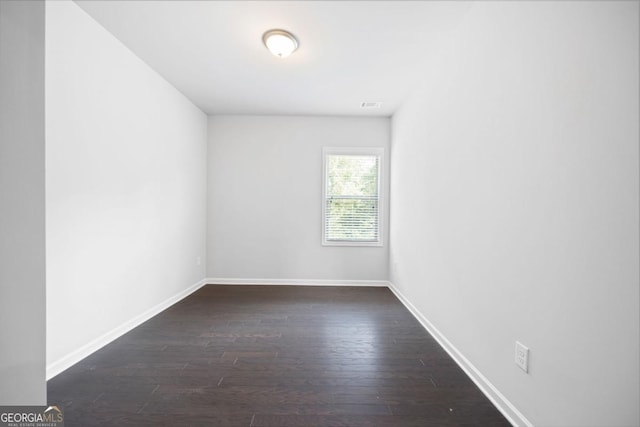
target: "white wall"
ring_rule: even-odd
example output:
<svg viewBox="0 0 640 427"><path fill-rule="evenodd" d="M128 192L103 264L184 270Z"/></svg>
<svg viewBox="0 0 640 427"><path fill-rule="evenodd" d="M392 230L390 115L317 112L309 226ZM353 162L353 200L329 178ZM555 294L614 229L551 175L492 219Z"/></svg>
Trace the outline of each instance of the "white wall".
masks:
<svg viewBox="0 0 640 427"><path fill-rule="evenodd" d="M138 316L203 279L206 238L206 115L100 26L73 2L46 2L46 9L46 193L47 315L47 365L56 367L75 359L74 352ZM197 265L196 258L201 256L201 266Z"/></svg>
<svg viewBox="0 0 640 427"><path fill-rule="evenodd" d="M489 2L475 5L439 53L423 85L392 119L391 281L441 333L533 424L543 426L639 426L639 265L638 2L589 2ZM518 339L530 348L530 373L526 374L514 365L514 342Z"/></svg>
<svg viewBox="0 0 640 427"><path fill-rule="evenodd" d="M209 118L208 179L208 276L218 278L253 279L360 280L386 280L388 276L388 239L386 235L384 247L322 247L322 146L384 147L388 162L389 118L352 118L288 116L214 116Z"/></svg>
<svg viewBox="0 0 640 427"><path fill-rule="evenodd" d="M45 358L45 181L44 173L45 147L44 82L45 10L43 1L21 2L0 2L0 405L41 405L46 403Z"/></svg>

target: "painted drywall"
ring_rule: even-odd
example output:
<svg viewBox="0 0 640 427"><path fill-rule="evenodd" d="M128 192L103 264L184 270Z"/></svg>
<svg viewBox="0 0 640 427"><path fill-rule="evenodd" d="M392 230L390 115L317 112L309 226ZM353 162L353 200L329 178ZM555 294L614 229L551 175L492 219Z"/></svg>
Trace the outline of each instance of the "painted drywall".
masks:
<svg viewBox="0 0 640 427"><path fill-rule="evenodd" d="M44 87L45 7L43 1L21 2L0 1L0 379L0 405L41 405L46 403L45 360L45 133Z"/></svg>
<svg viewBox="0 0 640 427"><path fill-rule="evenodd" d="M200 110L72 2L46 2L46 154L47 364L52 365L160 303L192 286L203 278L206 240L206 147L207 117Z"/></svg>
<svg viewBox="0 0 640 427"><path fill-rule="evenodd" d="M390 281L534 426L639 426L639 213L638 2L584 2L488 2L475 5L433 58L433 66L414 95L392 119L391 236ZM517 339L530 348L529 374L514 365L514 346Z"/></svg>
<svg viewBox="0 0 640 427"><path fill-rule="evenodd" d="M388 154L389 134L389 118L277 116L211 116L209 120L208 170L208 253L207 272L209 277L241 279L370 280L386 280L388 272L387 218L388 212L385 206L384 231L384 247L346 247L322 246L322 146L384 147ZM383 185L386 189L388 180Z"/></svg>

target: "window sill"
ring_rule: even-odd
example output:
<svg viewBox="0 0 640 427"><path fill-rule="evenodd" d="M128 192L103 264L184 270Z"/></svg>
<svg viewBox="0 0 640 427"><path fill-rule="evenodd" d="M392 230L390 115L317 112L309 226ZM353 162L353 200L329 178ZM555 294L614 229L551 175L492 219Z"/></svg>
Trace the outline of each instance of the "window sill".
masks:
<svg viewBox="0 0 640 427"><path fill-rule="evenodd" d="M382 242L368 242L346 241L323 241L321 246L337 246L360 247L382 247L384 246Z"/></svg>

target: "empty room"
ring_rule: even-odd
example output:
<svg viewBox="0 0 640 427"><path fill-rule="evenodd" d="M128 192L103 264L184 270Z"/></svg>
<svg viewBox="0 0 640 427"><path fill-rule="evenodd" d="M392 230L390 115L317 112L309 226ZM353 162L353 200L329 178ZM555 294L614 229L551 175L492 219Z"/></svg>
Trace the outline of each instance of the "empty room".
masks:
<svg viewBox="0 0 640 427"><path fill-rule="evenodd" d="M0 0L0 426L400 426L640 426L640 1L40 1Z"/></svg>

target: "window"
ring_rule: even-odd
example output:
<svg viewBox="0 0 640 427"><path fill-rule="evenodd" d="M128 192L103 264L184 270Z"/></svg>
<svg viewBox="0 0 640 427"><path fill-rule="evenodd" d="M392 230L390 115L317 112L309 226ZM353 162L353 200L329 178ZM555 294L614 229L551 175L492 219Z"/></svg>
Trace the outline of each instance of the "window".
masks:
<svg viewBox="0 0 640 427"><path fill-rule="evenodd" d="M382 246L381 234L381 179L383 148L323 148L324 171L323 212L323 245Z"/></svg>

